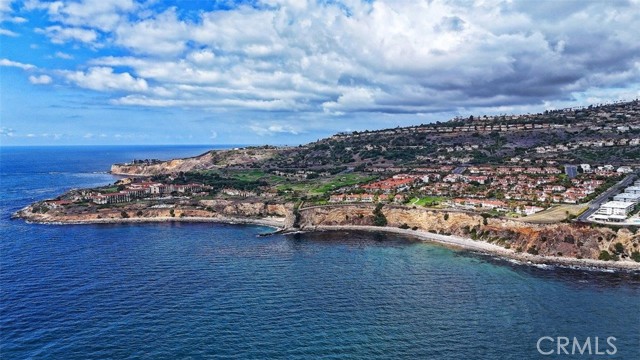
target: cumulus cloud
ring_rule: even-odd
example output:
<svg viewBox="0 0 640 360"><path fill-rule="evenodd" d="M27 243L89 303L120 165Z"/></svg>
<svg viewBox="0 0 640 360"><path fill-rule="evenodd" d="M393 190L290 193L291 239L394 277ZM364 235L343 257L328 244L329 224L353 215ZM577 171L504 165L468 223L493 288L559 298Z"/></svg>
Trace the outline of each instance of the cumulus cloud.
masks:
<svg viewBox="0 0 640 360"><path fill-rule="evenodd" d="M114 73L113 69L108 67L91 67L88 71L62 72L66 79L80 87L98 91L123 91L136 92L145 91L149 89L147 82L143 79L134 77L128 73Z"/></svg>
<svg viewBox="0 0 640 360"><path fill-rule="evenodd" d="M115 105L155 107L185 107L240 110L342 114L351 113L421 114L470 109L492 109L540 104L561 98L565 99L597 89L634 87L640 82L640 47L634 25L640 23L640 6L635 2L587 2L567 1L538 3L503 0L466 2L444 1L377 0L309 1L263 0L249 6L241 4L224 11L204 10L188 14L173 7L129 0L31 2L25 3L25 9L45 11L51 23L38 31L57 44L73 42L102 48L101 55L87 61L87 71L61 70L66 79L82 88L115 93L111 101ZM254 126L253 131L260 134L292 133L300 129L277 125Z"/></svg>
<svg viewBox="0 0 640 360"><path fill-rule="evenodd" d="M92 29L88 29L71 27L64 27L57 25L51 26L42 29L36 29L36 32L44 34L51 39L54 44L62 44L73 41L76 41L89 44L93 44L98 38L98 33Z"/></svg>
<svg viewBox="0 0 640 360"><path fill-rule="evenodd" d="M52 78L50 76L46 75L38 75L40 76L35 75L31 75L30 77L29 75L29 81L33 84L41 84L39 85L49 84L52 82Z"/></svg>

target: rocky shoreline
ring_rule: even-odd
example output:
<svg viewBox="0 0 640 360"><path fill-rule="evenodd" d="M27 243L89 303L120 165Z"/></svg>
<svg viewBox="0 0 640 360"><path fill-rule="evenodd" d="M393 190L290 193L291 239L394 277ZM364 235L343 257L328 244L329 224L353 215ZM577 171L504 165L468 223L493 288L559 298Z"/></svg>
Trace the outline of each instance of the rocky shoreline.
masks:
<svg viewBox="0 0 640 360"><path fill-rule="evenodd" d="M367 225L306 225L301 228L292 227L285 217L267 217L257 218L220 216L216 217L143 217L96 219L54 220L46 220L24 216L24 213L17 212L14 217L23 219L28 222L55 225L112 224L175 222L186 222L258 225L274 228L278 233L316 232L321 231L353 231L380 232L403 235L413 237L423 241L440 244L449 247L491 255L506 259L514 260L526 265L538 265L542 264L556 266L589 270L610 271L640 271L640 263L629 260L607 261L592 259L581 259L558 256L546 256L536 255L520 252L483 241L479 241L459 236L438 234L419 229L413 230L387 226L382 227Z"/></svg>
<svg viewBox="0 0 640 360"><path fill-rule="evenodd" d="M303 230L303 232L324 231L353 231L380 232L404 235L417 238L423 241L435 243L458 249L467 250L500 257L506 259L516 260L524 264L531 265L539 265L541 264L584 269L587 270L611 270L640 271L640 263L628 260L612 261L606 261L591 259L579 259L566 257L552 256L543 256L524 253L518 253L513 250L504 248L500 246L480 241L449 235L440 235L420 230L414 230L389 227L363 226L353 226L341 225L339 226L317 226L310 229Z"/></svg>
<svg viewBox="0 0 640 360"><path fill-rule="evenodd" d="M31 223L54 225L63 225L118 224L141 223L160 223L173 222L196 223L211 223L234 224L241 224L265 226L281 230L285 223L285 218L248 218L226 217L157 217L151 218L147 217L143 218L120 218L73 220L65 221L48 220L46 221L34 219L27 219L20 216L13 216L16 218L23 218L26 222Z"/></svg>

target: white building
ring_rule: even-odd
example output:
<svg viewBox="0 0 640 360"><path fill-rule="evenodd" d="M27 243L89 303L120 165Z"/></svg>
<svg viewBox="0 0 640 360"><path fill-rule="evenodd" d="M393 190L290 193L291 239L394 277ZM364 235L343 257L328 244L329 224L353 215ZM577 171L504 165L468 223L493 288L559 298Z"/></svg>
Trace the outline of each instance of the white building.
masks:
<svg viewBox="0 0 640 360"><path fill-rule="evenodd" d="M617 169L618 174L619 173L628 174L633 172L632 168L628 166L622 166Z"/></svg>
<svg viewBox="0 0 640 360"><path fill-rule="evenodd" d="M640 186L630 186L625 189L625 193L638 194L640 194Z"/></svg>
<svg viewBox="0 0 640 360"><path fill-rule="evenodd" d="M615 221L622 221L626 220L629 214L633 209L636 204L629 202L613 201L609 201L609 202L602 204L596 213L592 216L594 220Z"/></svg>
<svg viewBox="0 0 640 360"><path fill-rule="evenodd" d="M636 204L640 202L640 193L637 194L633 193L621 193L619 194L614 196L613 200L615 201L626 202L630 202Z"/></svg>
<svg viewBox="0 0 640 360"><path fill-rule="evenodd" d="M584 173L590 173L592 171L591 168L590 164L580 164L580 168L582 169Z"/></svg>

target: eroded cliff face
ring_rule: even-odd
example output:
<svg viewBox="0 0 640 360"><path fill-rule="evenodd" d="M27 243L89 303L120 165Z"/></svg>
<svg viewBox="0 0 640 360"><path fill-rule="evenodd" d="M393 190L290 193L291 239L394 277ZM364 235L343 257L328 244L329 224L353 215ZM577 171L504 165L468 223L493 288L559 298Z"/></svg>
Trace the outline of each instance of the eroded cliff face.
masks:
<svg viewBox="0 0 640 360"><path fill-rule="evenodd" d="M220 168L228 166L244 165L262 161L271 158L277 154L279 150L272 148L248 148L244 149L222 150L211 151L195 157L169 160L153 164L115 164L111 166L111 174L128 175L149 176L163 174Z"/></svg>
<svg viewBox="0 0 640 360"><path fill-rule="evenodd" d="M640 233L633 233L627 229L614 230L602 227L595 228L574 224L537 225L502 219L490 218L484 219L481 215L467 213L435 211L419 208L414 209L403 207L385 206L382 210L390 227L399 227L403 226L446 235L454 235L489 242L519 251L529 251L543 255L550 255L597 259L601 250L612 251L615 243L620 242L627 253L640 250ZM373 206L355 206L317 207L300 210L299 226L303 229L310 229L317 225L373 225Z"/></svg>
<svg viewBox="0 0 640 360"><path fill-rule="evenodd" d="M103 208L95 207L69 208L60 208L50 209L46 212L34 211L38 204L33 205L19 211L16 215L27 220L38 222L60 222L64 223L83 222L89 222L93 220L116 220L126 218L134 219L171 218L193 217L198 218L274 218L285 219L285 225L289 226L293 225L293 203L266 203L262 201L203 200L198 203L186 202L163 207L150 207L146 204L132 203L124 206Z"/></svg>
<svg viewBox="0 0 640 360"><path fill-rule="evenodd" d="M591 259L598 259L601 251L617 252L614 245L620 243L625 254L640 250L640 231L633 232L626 228L615 230L610 228L566 223L547 225L525 223L511 220L486 217L473 213L437 211L421 208L386 205L381 209L390 227L401 227L447 235L453 235L494 244L520 252L528 252L541 255ZM315 226L328 225L333 226L374 225L374 205L323 206L304 208L294 212L294 203L272 203L258 200L234 200L216 199L181 203L159 208L137 203L114 208L84 207L51 209L45 213L37 212L37 204L22 210L18 215L28 220L42 222L77 222L110 219L116 220L124 217L141 219L150 218L188 217L199 218L252 218L256 219L273 218L284 219L284 228L294 230L296 225L303 230L312 230Z"/></svg>
<svg viewBox="0 0 640 360"><path fill-rule="evenodd" d="M293 203L274 203L276 204L262 202L260 201L250 202L242 201L244 202L225 200L201 200L200 204L206 207L210 211L214 211L226 216L243 217L261 217L272 216L283 217L287 219L286 222L287 226L293 226Z"/></svg>

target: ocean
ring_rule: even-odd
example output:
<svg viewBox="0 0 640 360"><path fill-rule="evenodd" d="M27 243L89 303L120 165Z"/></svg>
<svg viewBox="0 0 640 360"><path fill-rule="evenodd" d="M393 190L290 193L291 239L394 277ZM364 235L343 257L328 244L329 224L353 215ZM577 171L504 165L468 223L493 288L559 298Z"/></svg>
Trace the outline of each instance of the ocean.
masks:
<svg viewBox="0 0 640 360"><path fill-rule="evenodd" d="M387 234L346 232L256 237L270 229L258 226L187 223L75 225L38 225L10 219L10 214L34 201L53 197L68 189L109 184L117 179L106 172L111 164L138 158L169 158L195 155L207 151L207 147L183 146L102 147L56 147L0 148L0 359L281 359L351 358L362 359L493 359L640 358L640 277L636 274L596 272L548 267L539 268ZM593 355L557 355L557 345L566 338L584 345L588 337ZM613 351L606 338L615 345L615 355L595 355L595 351Z"/></svg>

